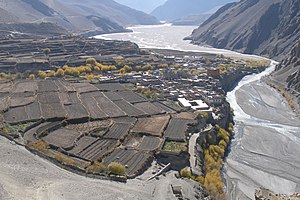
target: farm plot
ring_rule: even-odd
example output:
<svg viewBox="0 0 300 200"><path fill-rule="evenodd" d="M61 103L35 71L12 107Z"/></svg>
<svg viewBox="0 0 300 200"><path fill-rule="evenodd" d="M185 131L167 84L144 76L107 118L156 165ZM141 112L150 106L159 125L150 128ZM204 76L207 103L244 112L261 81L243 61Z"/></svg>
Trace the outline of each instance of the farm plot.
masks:
<svg viewBox="0 0 300 200"><path fill-rule="evenodd" d="M151 115L161 114L165 112L161 109L157 107L153 104L150 102L142 102L140 103L135 103L134 106L140 110L142 110L142 111Z"/></svg>
<svg viewBox="0 0 300 200"><path fill-rule="evenodd" d="M127 89L125 88L124 87L124 86L119 83L103 83L99 84L94 85L101 91L122 91Z"/></svg>
<svg viewBox="0 0 300 200"><path fill-rule="evenodd" d="M104 138L109 139L123 139L128 133L130 129L131 125L132 124L126 123L115 123L109 130L107 134L105 134Z"/></svg>
<svg viewBox="0 0 300 200"><path fill-rule="evenodd" d="M30 104L25 107L26 111L26 113L27 113L30 120L35 121L41 119L42 113L41 115L41 111L40 104L37 102L33 102L35 103Z"/></svg>
<svg viewBox="0 0 300 200"><path fill-rule="evenodd" d="M9 97L8 96L6 97L2 97L0 100L0 112L2 112L8 109L9 107L10 102L9 101Z"/></svg>
<svg viewBox="0 0 300 200"><path fill-rule="evenodd" d="M167 113L171 113L169 114L173 113L176 113L176 111L169 107L159 102L153 102L154 105L163 110Z"/></svg>
<svg viewBox="0 0 300 200"><path fill-rule="evenodd" d="M4 113L4 118L6 122L13 124L18 123L25 122L29 120L29 117L24 106L22 107L18 107L9 109L8 111Z"/></svg>
<svg viewBox="0 0 300 200"><path fill-rule="evenodd" d="M144 136L141 143L138 148L142 150L151 151L153 151L159 149L162 142L162 139L158 138L160 137Z"/></svg>
<svg viewBox="0 0 300 200"><path fill-rule="evenodd" d="M175 115L174 113L173 118L178 118L183 119L190 120L192 124L192 121L196 119L197 115L193 113L189 112L181 112L176 114Z"/></svg>
<svg viewBox="0 0 300 200"><path fill-rule="evenodd" d="M148 134L161 137L164 130L168 123L170 119L170 117L169 115L166 115L162 116L156 116L145 118L139 118L138 121L132 130L132 132Z"/></svg>
<svg viewBox="0 0 300 200"><path fill-rule="evenodd" d="M34 102L36 97L34 96L27 96L29 97L23 96L12 96L10 99L10 106L11 108L16 107L25 106Z"/></svg>
<svg viewBox="0 0 300 200"><path fill-rule="evenodd" d="M114 101L114 103L124 111L127 115L132 116L142 116L146 114L142 111L138 109L128 102L124 100L117 100L119 101Z"/></svg>
<svg viewBox="0 0 300 200"><path fill-rule="evenodd" d="M118 141L116 140L105 139L101 139L86 148L75 155L77 155L82 158L88 160L92 161L101 159L106 155L108 154L115 149L118 144Z"/></svg>
<svg viewBox="0 0 300 200"><path fill-rule="evenodd" d="M59 93L57 92L46 92L48 93L44 92L46 93L41 93L37 95L37 101L41 103L41 104L45 104L60 103Z"/></svg>
<svg viewBox="0 0 300 200"><path fill-rule="evenodd" d="M15 93L34 92L36 92L38 89L38 82L34 81L19 81L14 84L12 92Z"/></svg>
<svg viewBox="0 0 300 200"><path fill-rule="evenodd" d="M129 123L133 124L138 120L136 118L130 117L120 117L118 118L114 118L113 120L118 123Z"/></svg>
<svg viewBox="0 0 300 200"><path fill-rule="evenodd" d="M78 93L76 92L68 92L67 95L68 93L71 103L81 103L81 102L78 97Z"/></svg>
<svg viewBox="0 0 300 200"><path fill-rule="evenodd" d="M61 128L52 132L43 138L46 142L54 146L59 147L66 149L70 148L74 145L76 140L80 135L80 133L76 131L67 129L65 128Z"/></svg>
<svg viewBox="0 0 300 200"><path fill-rule="evenodd" d="M122 97L122 98L131 103L135 103L148 101L143 97L142 97L130 90L125 90L127 91L120 91L116 93Z"/></svg>
<svg viewBox="0 0 300 200"><path fill-rule="evenodd" d="M112 101L121 100L123 99L120 95L119 96L117 92L103 92L103 93L106 97Z"/></svg>
<svg viewBox="0 0 300 200"><path fill-rule="evenodd" d="M50 122L47 122L40 124L30 129L24 133L24 141L26 141L26 143L35 142L37 141L37 136L36 138L37 133L37 129L38 130L43 127L49 124L50 124Z"/></svg>
<svg viewBox="0 0 300 200"><path fill-rule="evenodd" d="M131 149L122 149L118 148L120 149L115 149L110 155L104 158L104 163L105 165L109 165L110 163L115 162L120 163L126 166L126 172L128 176L133 177L145 171L148 164L153 158L152 154L147 153L142 151L139 151Z"/></svg>
<svg viewBox="0 0 300 200"><path fill-rule="evenodd" d="M72 85L76 90L79 93L85 93L97 91L99 90L98 88L89 83L73 83Z"/></svg>
<svg viewBox="0 0 300 200"><path fill-rule="evenodd" d="M76 91L74 87L68 82L60 80L56 80L55 82L58 87L59 92L74 92Z"/></svg>
<svg viewBox="0 0 300 200"><path fill-rule="evenodd" d="M62 105L63 104L57 103L51 103L49 104L41 104L41 108L42 116L44 119L63 118L65 118L67 113Z"/></svg>
<svg viewBox="0 0 300 200"><path fill-rule="evenodd" d="M54 92L58 91L58 87L53 80L44 80L42 81L38 81L38 91L39 93L48 92Z"/></svg>
<svg viewBox="0 0 300 200"><path fill-rule="evenodd" d="M94 92L81 93L80 96L81 99L90 98L104 97L104 96L101 92L97 91L92 91Z"/></svg>
<svg viewBox="0 0 300 200"><path fill-rule="evenodd" d="M163 140L157 137L148 136L144 136L141 143L140 144L138 148L142 150L153 151L159 149L161 145L162 141Z"/></svg>
<svg viewBox="0 0 300 200"><path fill-rule="evenodd" d="M76 142L75 147L71 150L69 152L74 154L78 154L83 151L89 146L96 142L99 139L89 136L84 136L82 137Z"/></svg>
<svg viewBox="0 0 300 200"><path fill-rule="evenodd" d="M115 117L126 116L126 113L121 110L118 106L111 101L105 97L97 97L95 98L97 102L99 107L110 117Z"/></svg>
<svg viewBox="0 0 300 200"><path fill-rule="evenodd" d="M84 98L83 100L82 98L83 104L88 112L90 117L90 118L95 119L102 119L108 117L104 111L99 108L95 99L93 98Z"/></svg>
<svg viewBox="0 0 300 200"><path fill-rule="evenodd" d="M71 100L68 93L64 92L60 93L59 92L59 96L60 100L63 105L68 105L72 104Z"/></svg>
<svg viewBox="0 0 300 200"><path fill-rule="evenodd" d="M62 123L60 122L48 122L50 123L45 123L41 124L34 134L36 138L41 138L45 136L50 132L58 129L62 127Z"/></svg>
<svg viewBox="0 0 300 200"><path fill-rule="evenodd" d="M140 144L141 144L143 137L142 135L138 135L130 134L132 135L128 136L123 144L123 146L127 146L125 147L130 148L137 149Z"/></svg>
<svg viewBox="0 0 300 200"><path fill-rule="evenodd" d="M0 84L0 92L3 93L7 93L11 91L12 91L12 87L13 85L9 82L5 82L1 81Z"/></svg>
<svg viewBox="0 0 300 200"><path fill-rule="evenodd" d="M188 128L188 124L191 123L191 120L181 119L174 118L172 119L171 119L169 124L164 134L164 137L167 139L177 141L185 141L186 137L186 132Z"/></svg>
<svg viewBox="0 0 300 200"><path fill-rule="evenodd" d="M75 130L81 132L87 133L95 131L101 129L109 128L111 126L112 122L111 120L101 120L97 121L93 121L84 123L76 124L70 124L66 126L66 128Z"/></svg>
<svg viewBox="0 0 300 200"><path fill-rule="evenodd" d="M65 108L67 115L67 119L71 120L74 119L78 119L87 118L89 117L89 113L86 110L82 104L70 104L72 105L67 105L63 107Z"/></svg>

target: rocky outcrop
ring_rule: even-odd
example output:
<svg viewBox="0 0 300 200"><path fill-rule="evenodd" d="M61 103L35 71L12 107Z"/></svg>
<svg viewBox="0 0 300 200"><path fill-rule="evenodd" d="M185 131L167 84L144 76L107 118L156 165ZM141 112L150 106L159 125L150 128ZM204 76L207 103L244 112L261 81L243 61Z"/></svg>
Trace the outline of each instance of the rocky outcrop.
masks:
<svg viewBox="0 0 300 200"><path fill-rule="evenodd" d="M190 0L186 1L180 0L168 0L166 3L161 6L157 7L151 14L161 20L170 21L172 21L176 19L183 18L193 15L198 15L207 12L216 7L221 6L227 3L235 1L236 0L216 0L212 1L202 0Z"/></svg>
<svg viewBox="0 0 300 200"><path fill-rule="evenodd" d="M243 0L237 3L231 3L221 8L197 29L192 33L191 38L193 43L202 45L204 44L219 48L229 49L245 53L263 55L273 58L276 57L281 57L290 51L291 45L295 43L300 36L300 2L297 0Z"/></svg>
<svg viewBox="0 0 300 200"><path fill-rule="evenodd" d="M290 92L295 94L300 97L300 39L294 46L291 51L290 55L285 59L276 67L276 71L273 73L273 77L276 81L285 85L290 91Z"/></svg>
<svg viewBox="0 0 300 200"><path fill-rule="evenodd" d="M292 195L276 194L275 194L269 190L261 188L262 189L256 190L255 195L255 200L299 200L300 198L300 193L296 193Z"/></svg>

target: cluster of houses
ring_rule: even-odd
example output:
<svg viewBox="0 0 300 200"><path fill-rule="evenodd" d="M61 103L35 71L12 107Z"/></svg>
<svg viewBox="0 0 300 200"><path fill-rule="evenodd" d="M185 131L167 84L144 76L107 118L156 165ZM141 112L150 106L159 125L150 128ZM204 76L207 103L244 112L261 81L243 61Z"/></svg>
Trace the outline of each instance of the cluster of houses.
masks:
<svg viewBox="0 0 300 200"><path fill-rule="evenodd" d="M177 63L184 63L179 70L172 69L164 69L154 70L153 73L143 72L136 72L130 73L125 76L117 78L118 81L125 82L129 82L141 87L148 88L157 93L162 97L176 102L183 107L195 111L199 110L201 111L212 112L212 108L220 106L225 102L225 92L222 88L222 84L220 81L220 70L217 68L205 68L202 73L198 75L194 75L181 72L191 68L190 71L197 66L193 66L195 62L201 62L200 58L191 57L189 62L187 56L183 58L171 57ZM101 78L107 80L113 77L106 77ZM171 59L170 55L167 59ZM116 80L116 77L112 78Z"/></svg>

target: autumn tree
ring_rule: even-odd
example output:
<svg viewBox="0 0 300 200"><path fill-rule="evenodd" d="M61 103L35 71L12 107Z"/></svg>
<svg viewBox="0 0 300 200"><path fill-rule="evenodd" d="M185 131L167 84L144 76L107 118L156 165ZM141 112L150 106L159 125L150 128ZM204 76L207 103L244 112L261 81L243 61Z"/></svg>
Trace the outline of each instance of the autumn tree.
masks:
<svg viewBox="0 0 300 200"><path fill-rule="evenodd" d="M46 72L40 70L38 73L38 76L41 78L45 79L47 76Z"/></svg>
<svg viewBox="0 0 300 200"><path fill-rule="evenodd" d="M57 70L55 75L58 76L64 76L65 73L63 69L59 69Z"/></svg>
<svg viewBox="0 0 300 200"><path fill-rule="evenodd" d="M119 163L113 162L112 163L108 165L108 170L111 174L118 175L123 175L121 176L125 175L125 172L126 174L125 166Z"/></svg>
<svg viewBox="0 0 300 200"><path fill-rule="evenodd" d="M34 74L30 74L29 77L30 80L34 80L35 79L35 75Z"/></svg>
<svg viewBox="0 0 300 200"><path fill-rule="evenodd" d="M97 62L95 58L89 58L86 60L86 64L93 66L95 66Z"/></svg>

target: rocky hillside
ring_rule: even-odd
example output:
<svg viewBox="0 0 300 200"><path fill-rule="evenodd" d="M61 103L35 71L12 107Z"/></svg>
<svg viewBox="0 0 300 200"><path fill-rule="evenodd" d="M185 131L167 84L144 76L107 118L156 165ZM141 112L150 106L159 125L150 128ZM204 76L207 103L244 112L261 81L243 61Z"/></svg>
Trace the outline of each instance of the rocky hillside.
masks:
<svg viewBox="0 0 300 200"><path fill-rule="evenodd" d="M172 21L172 24L178 26L198 26L202 24L203 22L209 18L211 14L202 14L198 15L194 15Z"/></svg>
<svg viewBox="0 0 300 200"><path fill-rule="evenodd" d="M286 86L290 91L290 92L295 94L300 97L300 40L298 40L298 41L293 47L289 56L282 61L277 67L275 72L273 73L273 77L277 82L286 84Z"/></svg>
<svg viewBox="0 0 300 200"><path fill-rule="evenodd" d="M116 23L123 26L140 25L150 25L159 24L159 22L156 18L145 13L128 7L120 4L112 0L83 0L85 1L79 0L51 0L54 1L59 1L60 3L65 5L78 13L80 13L86 16L91 15L95 15L99 17L107 18ZM48 1L50 0L45 0Z"/></svg>
<svg viewBox="0 0 300 200"><path fill-rule="evenodd" d="M0 0L0 23L35 23L50 22L62 27L74 33L87 33L98 34L128 31L123 26L142 24L155 24L159 23L157 19L144 13L119 4L112 0L100 0L102 1L92 0L81 1L77 0Z"/></svg>
<svg viewBox="0 0 300 200"><path fill-rule="evenodd" d="M211 1L205 0L168 0L166 3L161 6L157 7L151 14L161 20L170 21L172 21L178 19L187 17L193 15L198 15L207 12L216 7L224 5L227 3L237 1L235 0L209 0Z"/></svg>
<svg viewBox="0 0 300 200"><path fill-rule="evenodd" d="M242 0L241 2L228 4L221 8L197 29L192 33L191 38L194 44L204 44L219 48L230 49L246 53L263 55L271 57L281 57L290 51L292 44L294 44L300 36L300 0Z"/></svg>
<svg viewBox="0 0 300 200"><path fill-rule="evenodd" d="M6 24L0 23L0 38L5 37L9 36L8 35L16 37L22 35L22 37L29 36L56 36L69 34L69 32L57 25L52 23L14 23Z"/></svg>
<svg viewBox="0 0 300 200"><path fill-rule="evenodd" d="M167 1L165 0L114 0L117 2L121 4L126 5L137 10L143 11L144 12L149 13L154 10L154 9L160 5L161 5Z"/></svg>

